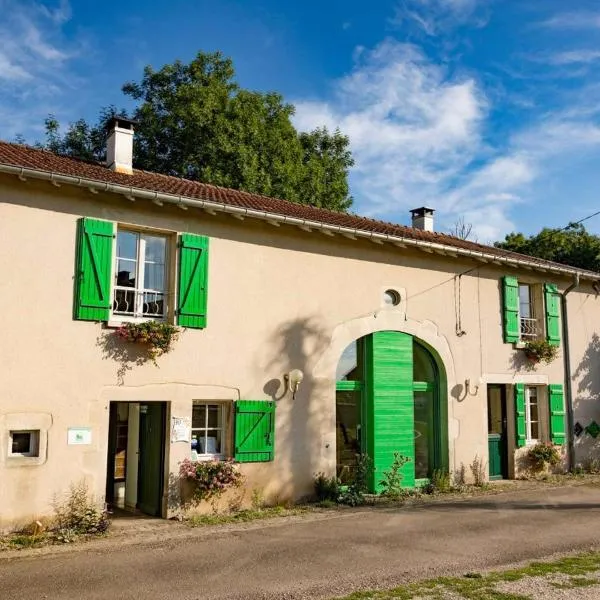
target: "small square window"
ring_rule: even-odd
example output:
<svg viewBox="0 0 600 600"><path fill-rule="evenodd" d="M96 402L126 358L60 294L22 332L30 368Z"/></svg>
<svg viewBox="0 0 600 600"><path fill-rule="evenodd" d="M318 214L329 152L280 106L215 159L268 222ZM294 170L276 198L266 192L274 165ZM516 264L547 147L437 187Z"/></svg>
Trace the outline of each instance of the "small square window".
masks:
<svg viewBox="0 0 600 600"><path fill-rule="evenodd" d="M224 449L226 433L226 424L225 405L221 403L202 403L196 402L193 407L191 451L193 460L202 459L219 458L225 455Z"/></svg>
<svg viewBox="0 0 600 600"><path fill-rule="evenodd" d="M15 430L9 432L9 457L39 457L39 440L40 434L39 430Z"/></svg>

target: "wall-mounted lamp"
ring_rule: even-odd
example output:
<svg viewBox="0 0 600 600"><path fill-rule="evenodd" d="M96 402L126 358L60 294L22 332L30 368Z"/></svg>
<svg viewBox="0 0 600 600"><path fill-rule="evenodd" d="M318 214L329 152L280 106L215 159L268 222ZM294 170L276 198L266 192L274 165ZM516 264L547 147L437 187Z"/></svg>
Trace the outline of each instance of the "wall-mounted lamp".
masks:
<svg viewBox="0 0 600 600"><path fill-rule="evenodd" d="M466 394L468 394L472 396L476 396L478 392L479 388L478 384L474 386L474 392L470 393L471 380L466 378L465 383L465 388Z"/></svg>
<svg viewBox="0 0 600 600"><path fill-rule="evenodd" d="M294 369L284 375L285 380L287 381L288 387L292 394L292 400L295 400L295 396L298 389L303 380L304 376L303 372L298 369Z"/></svg>

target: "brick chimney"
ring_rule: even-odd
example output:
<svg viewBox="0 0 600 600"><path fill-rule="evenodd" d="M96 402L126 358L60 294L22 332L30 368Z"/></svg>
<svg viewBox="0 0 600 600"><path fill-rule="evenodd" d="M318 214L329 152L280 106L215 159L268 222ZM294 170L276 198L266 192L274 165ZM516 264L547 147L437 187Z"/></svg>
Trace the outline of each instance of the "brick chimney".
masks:
<svg viewBox="0 0 600 600"><path fill-rule="evenodd" d="M107 144L107 166L112 170L119 173L129 174L133 174L132 160L133 158L133 138L135 121L122 117L115 116L108 121L107 126L108 133Z"/></svg>
<svg viewBox="0 0 600 600"><path fill-rule="evenodd" d="M434 232L434 209L426 207L421 207L419 208L413 209L410 211L412 216L412 226L417 229L425 231Z"/></svg>

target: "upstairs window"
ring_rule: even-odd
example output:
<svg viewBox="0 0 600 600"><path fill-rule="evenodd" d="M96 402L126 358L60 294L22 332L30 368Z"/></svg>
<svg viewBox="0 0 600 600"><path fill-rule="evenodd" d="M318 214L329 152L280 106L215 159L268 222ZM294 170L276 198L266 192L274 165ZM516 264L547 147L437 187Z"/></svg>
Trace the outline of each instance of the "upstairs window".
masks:
<svg viewBox="0 0 600 600"><path fill-rule="evenodd" d="M84 217L78 220L77 231L76 264L73 315L75 319L90 321L170 320L182 327L201 329L207 326L209 242L207 237L189 233L151 233L126 227L112 222ZM175 251L178 265L177 274L173 268Z"/></svg>
<svg viewBox="0 0 600 600"><path fill-rule="evenodd" d="M113 314L128 318L161 320L166 318L167 278L166 270L167 258L167 236L151 235L119 228L117 232L113 295Z"/></svg>
<svg viewBox="0 0 600 600"><path fill-rule="evenodd" d="M519 316L520 336L523 341L538 339L544 336L543 301L543 297L541 291L541 286L518 282L519 300Z"/></svg>
<svg viewBox="0 0 600 600"><path fill-rule="evenodd" d="M556 285L551 283L530 283L519 280L514 276L504 276L502 285L503 299L503 319L504 341L508 343L526 342L530 340L546 339L550 344L558 346L560 342L560 294Z"/></svg>

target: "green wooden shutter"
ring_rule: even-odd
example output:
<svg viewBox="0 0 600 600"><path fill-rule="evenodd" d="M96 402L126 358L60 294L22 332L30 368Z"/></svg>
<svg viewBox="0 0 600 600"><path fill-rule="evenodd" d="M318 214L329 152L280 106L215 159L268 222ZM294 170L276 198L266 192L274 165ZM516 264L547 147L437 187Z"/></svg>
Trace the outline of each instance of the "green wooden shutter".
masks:
<svg viewBox="0 0 600 600"><path fill-rule="evenodd" d="M525 388L524 384L515 384L515 423L516 443L517 447L524 447L526 444L526 417L525 394Z"/></svg>
<svg viewBox="0 0 600 600"><path fill-rule="evenodd" d="M240 462L261 462L272 461L274 457L275 402L269 401L258 401L240 400L235 403L235 447L234 458Z"/></svg>
<svg viewBox="0 0 600 600"><path fill-rule="evenodd" d="M544 287L545 293L546 328L547 332L547 340L551 345L558 346L560 343L560 296L556 284L546 283Z"/></svg>
<svg viewBox="0 0 600 600"><path fill-rule="evenodd" d="M550 436L553 443L561 445L565 443L566 432L565 421L564 394L562 384L553 384L548 386L549 405L550 417Z"/></svg>
<svg viewBox="0 0 600 600"><path fill-rule="evenodd" d="M507 343L514 343L519 341L520 337L519 306L519 298L518 281L516 277L506 275L503 279L503 319L504 341Z"/></svg>
<svg viewBox="0 0 600 600"><path fill-rule="evenodd" d="M77 234L77 247L74 310L74 318L79 320L102 321L108 321L110 313L111 299L111 272L114 237L114 225L110 222L86 218L78 219Z"/></svg>
<svg viewBox="0 0 600 600"><path fill-rule="evenodd" d="M209 240L207 237L188 234L181 234L179 242L179 280L177 317L178 325L190 328L206 328L207 318L208 259Z"/></svg>
<svg viewBox="0 0 600 600"><path fill-rule="evenodd" d="M366 338L368 359L367 370L367 392L369 396L366 413L366 450L373 463L373 471L370 475L370 489L378 493L382 489L380 483L384 472L388 470L392 464L395 451L411 459L402 469L402 483L404 487L414 487L415 481L414 397L413 388L413 340L411 336L400 332L384 331L375 333Z"/></svg>

